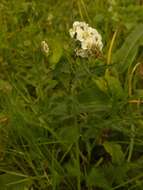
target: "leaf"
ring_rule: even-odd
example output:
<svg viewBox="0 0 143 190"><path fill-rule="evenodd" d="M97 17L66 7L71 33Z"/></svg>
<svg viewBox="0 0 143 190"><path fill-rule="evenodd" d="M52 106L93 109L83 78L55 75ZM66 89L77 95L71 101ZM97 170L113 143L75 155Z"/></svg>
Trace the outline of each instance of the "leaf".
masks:
<svg viewBox="0 0 143 190"><path fill-rule="evenodd" d="M107 94L106 94L102 91L94 84L94 86L86 88L80 92L80 94L78 96L79 104L79 108L80 112L88 112L109 111L110 107L111 107L109 103L109 98Z"/></svg>
<svg viewBox="0 0 143 190"><path fill-rule="evenodd" d="M137 55L138 49L142 42L143 38L143 24L140 24L136 26L136 27L129 35L126 39L124 43L120 49L116 52L113 59L114 63L116 63L117 67L117 69L121 72L122 72L126 71L128 67L130 67L135 59L136 55Z"/></svg>
<svg viewBox="0 0 143 190"><path fill-rule="evenodd" d="M113 165L112 163L108 164L105 166L104 167L104 173L106 177L107 177L110 184L120 184L124 182L126 179L127 181L128 176L127 178L127 174L130 168L129 163L124 162L123 164L119 165ZM114 174L119 174L117 175Z"/></svg>
<svg viewBox="0 0 143 190"><path fill-rule="evenodd" d="M113 142L109 142L105 141L103 145L107 153L108 152L109 153L112 159L112 162L116 164L121 164L124 160L124 154L123 153L120 145Z"/></svg>
<svg viewBox="0 0 143 190"><path fill-rule="evenodd" d="M106 100L108 103L108 96L95 85L90 87L89 87L82 90L78 96L79 102L82 103L89 103L87 104L94 102L102 103L104 102L105 104Z"/></svg>
<svg viewBox="0 0 143 190"><path fill-rule="evenodd" d="M108 85L109 90L112 95L113 96L117 98L118 99L123 97L124 95L123 89L120 82L118 78L114 77L115 76L106 75L106 77L105 78Z"/></svg>
<svg viewBox="0 0 143 190"><path fill-rule="evenodd" d="M49 62L51 66L51 68L53 68L54 69L56 65L60 60L63 54L63 49L61 43L62 45L62 43L56 40L52 42L52 46L51 50L52 48L52 53L49 58Z"/></svg>
<svg viewBox="0 0 143 190"><path fill-rule="evenodd" d="M5 190L20 190L18 189L22 190L26 190L26 189L28 186L28 182L25 180L24 182L25 177L24 179L23 177L9 174L3 174L1 175L0 176L0 189ZM30 183L29 184L30 186Z"/></svg>
<svg viewBox="0 0 143 190"><path fill-rule="evenodd" d="M62 101L63 102L60 102L56 104L55 105L52 109L51 107L50 113L53 115L60 116L66 116L67 114L67 104Z"/></svg>
<svg viewBox="0 0 143 190"><path fill-rule="evenodd" d="M68 126L61 128L59 134L61 138L61 140L71 143L73 143L77 141L79 137L80 134L79 134L77 126Z"/></svg>
<svg viewBox="0 0 143 190"><path fill-rule="evenodd" d="M102 77L98 77L97 79L93 79L93 80L96 84L100 90L106 93L107 91L107 84L104 78Z"/></svg>
<svg viewBox="0 0 143 190"><path fill-rule="evenodd" d="M104 188L102 189L107 190L111 189L106 178L105 177L103 171L101 169L95 168L93 167L89 173L86 179L87 181L88 186L90 187L94 186L95 187Z"/></svg>
<svg viewBox="0 0 143 190"><path fill-rule="evenodd" d="M80 175L79 169L78 168L74 162L74 164L72 163L66 163L65 165L65 169L66 169L69 176L76 177Z"/></svg>

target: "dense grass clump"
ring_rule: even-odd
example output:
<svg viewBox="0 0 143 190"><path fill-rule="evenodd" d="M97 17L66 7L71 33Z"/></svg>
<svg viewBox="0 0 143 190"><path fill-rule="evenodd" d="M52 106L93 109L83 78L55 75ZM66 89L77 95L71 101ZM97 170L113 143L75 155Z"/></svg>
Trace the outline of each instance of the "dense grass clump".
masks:
<svg viewBox="0 0 143 190"><path fill-rule="evenodd" d="M143 0L70 0L40 0L0 0L0 7L0 123L0 190L143 190L143 185L143 71ZM70 37L69 30L75 21L85 22L98 30L102 37L103 47L99 52L96 48L84 57L78 57L74 51L81 45Z"/></svg>

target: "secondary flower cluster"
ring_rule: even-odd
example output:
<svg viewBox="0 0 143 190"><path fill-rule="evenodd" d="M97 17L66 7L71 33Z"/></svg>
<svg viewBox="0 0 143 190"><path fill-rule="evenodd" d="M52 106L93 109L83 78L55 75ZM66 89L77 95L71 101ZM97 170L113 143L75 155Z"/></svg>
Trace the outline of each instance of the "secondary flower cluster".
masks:
<svg viewBox="0 0 143 190"><path fill-rule="evenodd" d="M72 27L69 31L71 37L74 38L75 38L76 41L80 42L80 48L78 48L74 51L76 51L76 55L79 56L84 57L88 57L90 55L94 55L98 52L101 52L103 47L102 38L100 34L99 34L97 30L91 27L86 23L84 22L79 22L77 21L73 23L73 29Z"/></svg>
<svg viewBox="0 0 143 190"><path fill-rule="evenodd" d="M46 41L42 41L41 44L41 48L43 52L47 55L49 55L49 47Z"/></svg>
<svg viewBox="0 0 143 190"><path fill-rule="evenodd" d="M103 46L102 39L101 35L99 34L97 30L89 26L87 23L83 22L76 21L73 23L73 27L69 30L70 36L76 40L79 44L79 45L75 50L76 55L84 58L85 57L94 56L98 57L97 56L101 55L102 50ZM42 41L41 44L41 49L46 56L50 55L49 54L49 47L46 41Z"/></svg>

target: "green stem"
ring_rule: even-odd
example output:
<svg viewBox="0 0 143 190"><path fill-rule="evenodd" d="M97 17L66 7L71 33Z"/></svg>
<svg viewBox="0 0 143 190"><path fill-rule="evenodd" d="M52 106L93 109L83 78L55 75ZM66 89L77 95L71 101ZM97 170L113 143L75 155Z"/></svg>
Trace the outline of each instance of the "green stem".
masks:
<svg viewBox="0 0 143 190"><path fill-rule="evenodd" d="M129 152L127 160L129 163L131 160L132 154L133 152L134 144L135 130L135 126L133 125L131 125L131 136L129 148Z"/></svg>
<svg viewBox="0 0 143 190"><path fill-rule="evenodd" d="M81 181L80 176L80 158L79 154L80 156L79 151L79 145L77 140L76 145L76 151L77 165L78 169L77 182L77 189L80 190L81 190L81 186L80 181Z"/></svg>

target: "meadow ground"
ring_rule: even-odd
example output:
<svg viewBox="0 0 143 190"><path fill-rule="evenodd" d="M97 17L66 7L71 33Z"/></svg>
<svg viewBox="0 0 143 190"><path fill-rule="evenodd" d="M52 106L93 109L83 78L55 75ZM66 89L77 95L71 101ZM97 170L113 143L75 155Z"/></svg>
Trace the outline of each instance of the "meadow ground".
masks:
<svg viewBox="0 0 143 190"><path fill-rule="evenodd" d="M143 190L143 185L143 64L143 0L39 0L0 0L0 7L0 190ZM69 31L75 21L81 21L98 30L102 37L103 47L101 51L95 51L85 57L76 56L75 48L80 47L80 43L71 38ZM76 33L74 37L80 38Z"/></svg>

